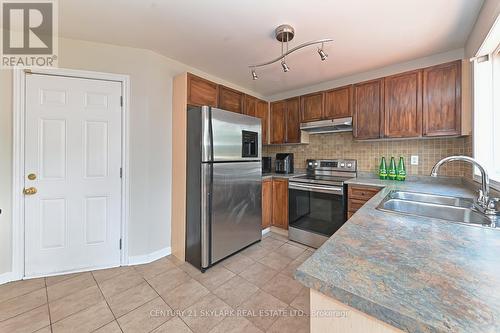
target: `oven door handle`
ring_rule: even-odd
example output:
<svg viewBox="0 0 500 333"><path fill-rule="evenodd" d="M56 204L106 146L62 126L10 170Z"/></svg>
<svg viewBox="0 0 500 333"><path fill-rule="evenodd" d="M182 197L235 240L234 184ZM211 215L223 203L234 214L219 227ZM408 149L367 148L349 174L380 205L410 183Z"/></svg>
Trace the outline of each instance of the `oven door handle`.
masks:
<svg viewBox="0 0 500 333"><path fill-rule="evenodd" d="M304 185L290 182L289 185L289 189L303 190L313 192L329 193L336 194L343 194L343 188L341 187L329 187L314 185Z"/></svg>

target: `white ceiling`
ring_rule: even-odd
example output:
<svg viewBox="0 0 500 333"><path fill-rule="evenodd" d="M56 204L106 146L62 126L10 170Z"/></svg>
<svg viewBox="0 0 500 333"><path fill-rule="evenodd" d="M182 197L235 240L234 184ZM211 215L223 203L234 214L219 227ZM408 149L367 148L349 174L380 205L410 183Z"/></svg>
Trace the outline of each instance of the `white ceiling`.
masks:
<svg viewBox="0 0 500 333"><path fill-rule="evenodd" d="M60 14L60 36L149 49L213 75L266 96L425 56L463 47L484 0L290 0L286 1L262 0L64 0L59 2ZM289 23L296 28L295 38L289 47L314 39L333 38L334 42L325 45L330 58L322 63L314 47L306 48L291 55L287 61L292 71L283 74L279 63L258 70L259 80L252 81L247 65L269 60L279 55L281 46L273 37L274 28L283 23Z"/></svg>

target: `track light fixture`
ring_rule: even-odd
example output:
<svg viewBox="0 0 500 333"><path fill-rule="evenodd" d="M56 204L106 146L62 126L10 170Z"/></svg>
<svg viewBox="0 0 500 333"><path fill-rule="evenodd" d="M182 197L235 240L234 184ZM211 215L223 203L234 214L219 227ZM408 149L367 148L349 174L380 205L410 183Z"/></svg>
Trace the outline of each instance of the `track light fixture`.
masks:
<svg viewBox="0 0 500 333"><path fill-rule="evenodd" d="M305 47L317 44L321 44L321 48L318 48L318 53L322 61L326 60L328 58L328 54L324 50L324 43L332 42L334 40L329 38L312 41L301 44L289 50L288 48L288 44L293 38L295 34L295 31L293 27L287 24L279 25L275 30L275 37L281 44L281 56L278 57L270 61L259 64L248 66L251 70L252 78L254 80L259 79L254 68L266 66L274 63L280 61L284 72L288 72L290 69L286 63L285 57L296 51Z"/></svg>
<svg viewBox="0 0 500 333"><path fill-rule="evenodd" d="M257 80L258 79L258 75L256 73L254 69L251 70L252 78L253 80Z"/></svg>
<svg viewBox="0 0 500 333"><path fill-rule="evenodd" d="M284 72L288 72L290 69L284 60L281 62L282 67Z"/></svg>
<svg viewBox="0 0 500 333"><path fill-rule="evenodd" d="M328 58L328 54L323 51L323 43L321 48L318 48L318 54L319 54L322 61L324 61Z"/></svg>

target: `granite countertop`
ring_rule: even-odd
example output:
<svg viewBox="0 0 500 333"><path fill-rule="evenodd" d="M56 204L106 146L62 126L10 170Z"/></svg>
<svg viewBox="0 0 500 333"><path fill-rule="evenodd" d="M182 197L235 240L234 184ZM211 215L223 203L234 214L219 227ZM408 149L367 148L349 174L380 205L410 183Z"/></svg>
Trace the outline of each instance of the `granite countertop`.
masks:
<svg viewBox="0 0 500 333"><path fill-rule="evenodd" d="M408 216L376 210L376 206L380 203L390 190L397 189L447 195L472 197L476 194L470 185L460 179L438 178L425 177L416 181L383 181L373 178L362 178L352 179L347 183L385 187L371 199L304 263L295 272L295 278L307 286L378 319L407 332L500 332L500 230L459 224L430 218Z"/></svg>

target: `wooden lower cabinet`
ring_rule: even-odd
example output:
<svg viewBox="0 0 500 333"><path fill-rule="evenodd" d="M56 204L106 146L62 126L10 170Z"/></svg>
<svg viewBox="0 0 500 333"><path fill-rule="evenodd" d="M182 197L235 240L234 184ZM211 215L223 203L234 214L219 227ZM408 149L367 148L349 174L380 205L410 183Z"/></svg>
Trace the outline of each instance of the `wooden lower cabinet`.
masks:
<svg viewBox="0 0 500 333"><path fill-rule="evenodd" d="M284 229L288 229L288 179L275 178L272 182L272 225Z"/></svg>
<svg viewBox="0 0 500 333"><path fill-rule="evenodd" d="M271 226L272 222L272 211L273 195L273 191L272 178L267 178L262 181L262 229L265 229Z"/></svg>
<svg viewBox="0 0 500 333"><path fill-rule="evenodd" d="M356 185L348 185L348 212L347 217L349 218L369 200L379 192L381 188L377 187Z"/></svg>

